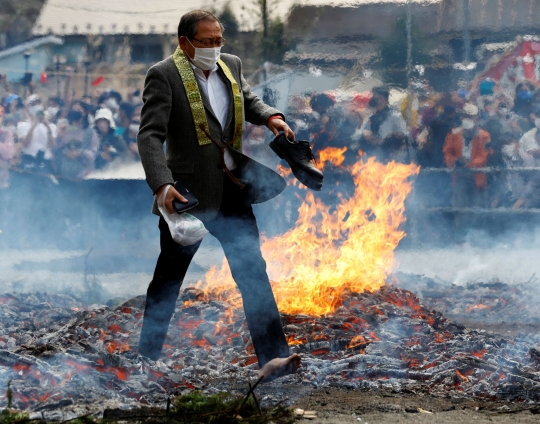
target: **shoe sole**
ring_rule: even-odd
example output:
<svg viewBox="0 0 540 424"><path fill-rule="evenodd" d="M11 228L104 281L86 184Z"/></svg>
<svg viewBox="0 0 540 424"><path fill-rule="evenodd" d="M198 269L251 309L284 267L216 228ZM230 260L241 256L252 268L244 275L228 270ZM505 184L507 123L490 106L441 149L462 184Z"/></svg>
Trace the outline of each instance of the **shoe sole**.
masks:
<svg viewBox="0 0 540 424"><path fill-rule="evenodd" d="M294 166L289 161L286 156L277 144L273 141L269 143L269 147L275 152L277 156L286 161L289 165L294 175L297 176L297 173L301 173L306 176L303 178L307 178L314 182L319 183L322 185L323 179L314 177L310 175L301 169Z"/></svg>
<svg viewBox="0 0 540 424"><path fill-rule="evenodd" d="M308 174L303 171L299 169L295 170L291 168L293 173L299 182L301 183L310 189L316 191L320 191L322 188L322 182L315 181L315 180L311 178Z"/></svg>

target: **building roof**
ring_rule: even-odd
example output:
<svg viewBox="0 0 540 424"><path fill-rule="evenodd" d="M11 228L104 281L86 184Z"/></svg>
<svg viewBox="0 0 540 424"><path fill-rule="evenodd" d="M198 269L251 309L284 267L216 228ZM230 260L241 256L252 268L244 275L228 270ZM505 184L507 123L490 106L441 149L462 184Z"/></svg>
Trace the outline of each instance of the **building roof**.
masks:
<svg viewBox="0 0 540 424"><path fill-rule="evenodd" d="M253 0L154 0L150 1L146 0L94 0L90 2L86 0L47 0L33 29L35 35L53 34L57 35L136 34L176 34L179 18L186 12L196 9L207 9L220 11L225 5L229 4L239 22L240 29L244 31L252 30L258 25L260 17ZM408 0L269 0L269 7L272 17L286 18L294 5L350 7L361 4L372 3L404 3ZM441 0L413 0L413 2L432 2Z"/></svg>
<svg viewBox="0 0 540 424"><path fill-rule="evenodd" d="M230 0L154 0L150 1L146 0L91 0L47 0L33 29L34 34L38 35L49 34L63 35L128 34L158 34L171 35L176 34L180 16L191 10L198 9L221 10ZM231 6L238 20L248 21L247 24L241 25L242 30L249 29L249 22L257 19L256 13L250 20L246 9L253 8L253 0L236 0L231 2Z"/></svg>
<svg viewBox="0 0 540 424"><path fill-rule="evenodd" d="M44 37L38 38L28 42L23 43L2 51L0 51L0 59L13 55L24 53L26 51L34 49L47 44L54 44L61 45L65 41L61 38L53 35L49 35Z"/></svg>

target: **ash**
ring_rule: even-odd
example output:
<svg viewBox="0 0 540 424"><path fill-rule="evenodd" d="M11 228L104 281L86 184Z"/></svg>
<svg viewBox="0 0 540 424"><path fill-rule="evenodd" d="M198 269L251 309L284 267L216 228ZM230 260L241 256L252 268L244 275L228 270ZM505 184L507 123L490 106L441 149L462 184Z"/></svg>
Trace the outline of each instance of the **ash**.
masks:
<svg viewBox="0 0 540 424"><path fill-rule="evenodd" d="M65 420L90 413L101 416L106 409L130 409L144 405L164 407L169 397L195 390L213 393L255 380L258 366L243 313L223 300L204 300L204 294L196 289L187 289L182 292L172 319L161 359L155 362L136 354L144 306L144 297L135 298L114 308L99 305L85 306L83 302L71 296L42 294L8 294L0 296L0 387L6 387L6 392L0 394L0 407L7 407L7 383L11 380L14 408L30 412L33 419ZM536 341L529 337L507 338L481 330L468 329L423 305L416 295L402 288L389 285L374 293L349 294L333 315L323 317L281 315L291 349L303 355L303 367L298 374L283 377L270 384L279 393L291 385L310 387L339 387L365 390L384 389L397 393L537 403L540 399L540 350L535 349ZM495 289L481 286L480 295L488 296L495 308L513 308L527 294L498 284ZM461 290L453 301L463 303L464 312L497 314L488 307L471 307L477 299ZM408 276L408 285L414 285L421 295L435 293L434 283L425 284L420 277ZM440 292L435 303L448 306L449 298L439 300L449 292ZM504 301L494 302L492 298L498 289ZM280 400L277 396L265 396L267 403ZM429 296L422 301L434 303Z"/></svg>

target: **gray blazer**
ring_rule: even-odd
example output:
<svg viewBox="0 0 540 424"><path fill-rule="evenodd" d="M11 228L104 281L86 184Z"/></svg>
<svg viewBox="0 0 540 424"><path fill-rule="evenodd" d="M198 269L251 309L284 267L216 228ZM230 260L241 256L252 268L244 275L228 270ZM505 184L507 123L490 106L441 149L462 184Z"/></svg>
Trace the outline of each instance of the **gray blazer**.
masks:
<svg viewBox="0 0 540 424"><path fill-rule="evenodd" d="M222 168L220 150L215 144L199 145L188 99L180 75L171 56L149 68L145 81L140 128L137 139L139 152L148 184L154 194L163 185L179 180L183 182L199 201L199 206L190 213L204 220L215 218L221 204L223 185L223 178L227 178ZM249 191L254 193L252 203L264 202L280 193L285 187L285 181L277 173L244 155L241 148L239 150L229 147L230 154L242 171L243 177L254 187ZM243 113L244 121L259 125L265 125L270 116L282 113L270 107L252 93L242 74L242 64L238 57L223 53L220 58L226 63L237 82L242 93ZM225 143L231 140L234 135L234 108L232 98L232 87L220 68L219 73L231 90L231 100L226 126L224 132L213 111L204 90L200 90L206 113L210 133L215 140ZM152 213L159 215L155 195ZM162 145L167 140L165 153Z"/></svg>

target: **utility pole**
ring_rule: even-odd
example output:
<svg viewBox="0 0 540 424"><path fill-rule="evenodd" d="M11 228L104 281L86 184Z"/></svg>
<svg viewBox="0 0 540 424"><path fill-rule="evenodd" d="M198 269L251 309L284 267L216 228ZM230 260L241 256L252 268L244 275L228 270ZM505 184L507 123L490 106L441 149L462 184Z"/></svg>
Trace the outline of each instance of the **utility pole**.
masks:
<svg viewBox="0 0 540 424"><path fill-rule="evenodd" d="M32 78L32 74L29 74L29 60L31 56L31 55L30 51L25 51L24 55L25 63L25 72L23 80L24 82L24 96L26 99L28 87L30 83Z"/></svg>
<svg viewBox="0 0 540 424"><path fill-rule="evenodd" d="M471 49L471 41L470 34L469 30L470 18L469 0L464 0L463 4L464 8L464 25L463 30L464 52L464 61L467 66L470 63Z"/></svg>
<svg viewBox="0 0 540 424"><path fill-rule="evenodd" d="M261 2L261 11L263 27L263 60L266 62L268 59L268 7L267 0L260 0Z"/></svg>
<svg viewBox="0 0 540 424"><path fill-rule="evenodd" d="M91 61L89 57L86 57L85 61L84 62L85 69L84 86L84 96L85 98L88 97L88 90L89 68L92 62Z"/></svg>

